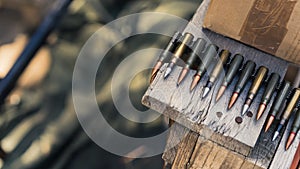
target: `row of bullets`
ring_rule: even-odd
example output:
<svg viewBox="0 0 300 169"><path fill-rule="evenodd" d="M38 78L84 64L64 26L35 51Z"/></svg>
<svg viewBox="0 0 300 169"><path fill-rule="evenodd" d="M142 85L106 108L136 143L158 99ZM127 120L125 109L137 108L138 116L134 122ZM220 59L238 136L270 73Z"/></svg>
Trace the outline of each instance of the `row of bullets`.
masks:
<svg viewBox="0 0 300 169"><path fill-rule="evenodd" d="M296 112L296 114L288 140L286 144L286 149L288 149L295 138L300 126L300 103L299 99L300 93L300 89L292 89L291 83L287 81L280 82L281 78L279 74L273 72L267 79L269 70L265 66L260 66L256 72L256 63L250 60L249 60L243 65L244 59L243 55L237 54L231 57L231 53L227 50L221 50L219 53L219 58L212 71L204 88L202 98L206 97L218 79L225 65L229 65L216 96L216 102L220 99L229 85L231 84L236 74L241 73L233 91L228 107L229 110L233 107L240 95L251 78L254 78L253 82L248 92L247 98L242 109L242 116L247 112L253 101L258 93L259 89L263 86L265 82L267 83L261 99L259 108L256 117L258 121L265 111L270 102L275 91L278 92L270 110L268 119L266 125L265 131L267 131L273 123L277 116L280 116L281 110L284 108L281 118L273 137L273 141L277 138L280 133L293 113ZM192 34L186 32L183 36L179 33L176 33L160 56L152 71L152 81L163 64L164 63L168 62L166 70L164 74L164 79L168 78L177 62L188 52L188 58L186 59L185 64L178 78L177 85L181 83L192 68L197 59L201 58L201 62L197 63L198 67L190 87L190 91L194 90L201 79L206 72L212 61L218 54L218 47L212 44L206 45L207 43L204 39L200 38L193 42L194 38Z"/></svg>

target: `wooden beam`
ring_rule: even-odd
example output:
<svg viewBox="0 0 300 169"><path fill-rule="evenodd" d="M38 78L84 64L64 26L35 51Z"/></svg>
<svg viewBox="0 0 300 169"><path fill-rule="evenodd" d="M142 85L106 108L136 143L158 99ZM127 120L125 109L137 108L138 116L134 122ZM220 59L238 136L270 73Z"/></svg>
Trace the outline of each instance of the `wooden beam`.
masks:
<svg viewBox="0 0 300 169"><path fill-rule="evenodd" d="M162 77L166 67L164 65L151 85L144 96L142 102L147 106L165 115L181 125L191 130L182 129L178 130L188 135L180 145L164 154L164 159L173 164L173 168L179 167L196 168L209 168L213 166L216 168L276 168L277 165L272 158L284 157L285 163L281 165L284 168L289 168L286 166L292 162L293 153L282 151L275 155L278 146L278 151L282 145L281 137L274 142L271 142L271 136L274 130L275 125L266 133L261 131L267 116L266 112L258 122L254 119L264 88L260 90L250 109L251 115L243 117L243 122L239 124L235 122L236 117L240 116L241 109L251 83L248 83L236 104L229 112L226 107L238 77L235 78L219 102L215 102L215 98L216 92L220 84L215 85L207 98L201 100L202 90L208 78L207 74L203 77L200 83L193 92L189 92L189 88L195 71L192 70L180 86L176 86L177 79L181 70L181 66L177 66L166 81ZM222 49L227 49L234 54L238 53L244 55L246 60L252 60L256 62L257 66L265 66L269 68L270 72L277 72L283 78L290 63L223 36L210 31L201 29L203 18L209 2L209 0L204 0L202 4L184 31L191 33L197 38L204 38L210 43L216 44ZM174 142L176 132L171 130L170 139L167 144ZM299 135L298 138L294 144L298 145L299 141ZM213 162L217 157L221 162ZM266 110L267 113L271 107L271 103ZM208 75L211 71L211 66L208 70ZM225 75L223 71L220 80ZM191 150L181 150L183 147ZM198 136L194 135L194 131Z"/></svg>
<svg viewBox="0 0 300 169"><path fill-rule="evenodd" d="M300 135L299 131L298 133L294 141L294 142L288 150L286 152L285 147L286 143L289 136L289 132L291 128L292 122L293 121L290 121L284 134L282 138L282 140L278 147L278 148L270 166L270 169L286 168L290 168L290 167L292 164L294 157L296 154L298 146L300 142ZM299 153L298 156L300 156Z"/></svg>

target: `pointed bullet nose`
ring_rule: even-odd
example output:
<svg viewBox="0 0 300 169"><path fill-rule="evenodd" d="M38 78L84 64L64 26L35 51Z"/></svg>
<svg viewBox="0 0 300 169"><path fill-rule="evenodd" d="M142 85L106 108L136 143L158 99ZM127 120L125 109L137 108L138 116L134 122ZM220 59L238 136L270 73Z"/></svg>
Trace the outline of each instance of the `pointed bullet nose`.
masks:
<svg viewBox="0 0 300 169"><path fill-rule="evenodd" d="M279 134L279 133L280 132L276 131L273 137L272 141L275 141Z"/></svg>
<svg viewBox="0 0 300 169"><path fill-rule="evenodd" d="M160 61L158 61L152 70L151 74L150 83L151 84L154 80L163 63Z"/></svg>
<svg viewBox="0 0 300 169"><path fill-rule="evenodd" d="M249 108L249 105L245 104L243 107L242 114L243 117L247 112Z"/></svg>
<svg viewBox="0 0 300 169"><path fill-rule="evenodd" d="M177 85L178 87L180 85L183 80L186 76L189 70L188 68L184 68L184 70L183 68L178 78Z"/></svg>
<svg viewBox="0 0 300 169"><path fill-rule="evenodd" d="M168 67L165 72L164 77L165 80L170 74L172 70L172 69Z"/></svg>
<svg viewBox="0 0 300 169"><path fill-rule="evenodd" d="M228 109L231 109L235 103L239 95L238 93L233 93L233 94L230 100L228 107Z"/></svg>
<svg viewBox="0 0 300 169"><path fill-rule="evenodd" d="M265 110L266 106L265 104L261 104L257 113L256 120L259 120L263 114Z"/></svg>
<svg viewBox="0 0 300 169"><path fill-rule="evenodd" d="M169 63L164 75L164 79L165 79L169 76L172 71L173 67L174 69L175 63L171 62L172 63Z"/></svg>
<svg viewBox="0 0 300 169"><path fill-rule="evenodd" d="M202 98L205 98L208 94L210 90L210 88L206 87L205 86Z"/></svg>
<svg viewBox="0 0 300 169"><path fill-rule="evenodd" d="M154 71L154 74L151 75L150 80L150 85L154 80L155 79L158 72L158 69L155 73Z"/></svg>
<svg viewBox="0 0 300 169"><path fill-rule="evenodd" d="M226 86L221 86L216 97L216 102L219 101L219 100L224 93L226 89Z"/></svg>
<svg viewBox="0 0 300 169"><path fill-rule="evenodd" d="M285 150L286 149L287 151L293 142L296 134L292 132L291 134L290 132L290 135L286 144Z"/></svg>
<svg viewBox="0 0 300 169"><path fill-rule="evenodd" d="M194 77L193 81L190 88L190 91L194 91L193 90L197 85L199 82L201 78L200 75L196 74Z"/></svg>
<svg viewBox="0 0 300 169"><path fill-rule="evenodd" d="M265 131L266 133L269 129L274 120L274 116L270 116L265 129Z"/></svg>
<svg viewBox="0 0 300 169"><path fill-rule="evenodd" d="M160 61L158 61L155 66L154 66L152 70L151 75L152 77L155 73L156 75L158 71L161 67L162 65L162 62Z"/></svg>

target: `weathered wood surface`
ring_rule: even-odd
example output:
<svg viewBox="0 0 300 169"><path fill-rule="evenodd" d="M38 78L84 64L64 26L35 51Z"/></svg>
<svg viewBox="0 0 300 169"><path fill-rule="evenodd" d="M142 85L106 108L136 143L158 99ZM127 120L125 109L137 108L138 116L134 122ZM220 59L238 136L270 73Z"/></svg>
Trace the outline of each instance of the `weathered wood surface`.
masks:
<svg viewBox="0 0 300 169"><path fill-rule="evenodd" d="M230 97L230 91L227 91L222 99L218 103L214 104L214 98L207 98L203 100L200 98L202 90L198 89L205 84L200 84L196 90L191 93L189 91L189 85L191 82L194 71L190 73L188 77L177 89L176 85L176 81L181 68L176 67L171 75L167 80L163 80L162 73L165 67L163 67L161 72L159 73L147 92L143 100L144 104L159 112L163 112L167 116L179 123L201 134L203 128L207 127L219 134L226 136L222 139L214 139L217 143L227 147L243 155L247 155L250 153L251 147L254 147L263 126L267 113L263 117L257 124L256 120L252 117L244 116L244 123L239 124L235 122L235 118L240 115L240 109L243 103L243 99L238 101L234 110L227 112L226 107L228 101L228 97ZM277 142L269 142L269 139L266 143L271 144L266 151L272 151L272 149L276 149ZM209 97L212 97L216 91L214 89ZM232 143L231 145L229 140L223 141L227 136ZM256 106L258 105L259 97L255 101ZM209 138L215 136L215 134L210 134ZM251 145L247 144L249 141L253 141ZM244 144L237 144L236 140ZM244 98L246 94L244 93L241 98ZM222 112L222 116L220 118L220 113L216 112ZM250 108L254 109L255 105ZM251 111L256 112L256 110L252 110Z"/></svg>
<svg viewBox="0 0 300 169"><path fill-rule="evenodd" d="M219 102L215 103L215 97L219 84L215 85L207 98L201 100L202 90L207 80L207 75L202 79L200 83L194 91L190 93L189 88L193 76L195 72L191 71L187 77L181 85L177 88L176 82L182 67L176 67L168 79L164 80L162 76L165 70L164 66L157 76L155 80L150 86L143 99L143 103L153 109L164 114L168 117L197 133L203 138L218 146L223 148L227 151L236 152L242 157L244 161L241 166L248 168L244 166L250 162L254 167L271 168L279 167L273 159L276 150L280 142L281 138L276 140L275 142L271 142L271 135L274 127L267 133L261 132L267 116L266 112L258 122L254 119L263 90L262 88L249 110L253 113L253 117L243 116L243 123L239 124L235 123L235 118L240 116L240 112L248 90L250 86L249 82L241 96L232 110L227 111L228 102L238 77L236 77ZM257 67L263 65L268 67L271 72L277 72L283 77L286 72L289 63L285 61L240 43L207 30L201 30L202 20L208 4L209 0L203 2L191 22L186 28L184 32L191 32L196 38L201 37L217 45L221 48L228 49L234 54L239 53L245 56L246 60L251 59L257 63ZM178 159L186 164L192 165L193 164L189 161L177 157L182 157L184 153L190 154L191 150L182 151L180 146L165 153L163 158L168 162L179 165L176 161ZM287 168L293 157L299 141L299 137L288 152L280 151L280 146L285 145L286 134L278 149L278 154L274 157L280 161L285 160L284 166ZM197 144L195 145L191 159L196 158L196 154L202 153L207 150L197 148ZM189 144L195 144L198 139L193 141L188 140ZM212 130L209 135L205 134L208 129ZM170 138L168 142L172 142L172 134L170 134ZM271 107L271 103L266 111L267 113ZM225 75L223 71L220 80ZM190 130L187 135L193 135ZM212 152L212 144L211 148L209 152ZM186 142L180 144L188 144ZM211 66L208 71L209 74Z"/></svg>
<svg viewBox="0 0 300 169"><path fill-rule="evenodd" d="M192 70L187 77L179 87L176 86L176 82L180 72L181 68L177 67L172 73L168 79L164 80L161 73L164 69L158 74L156 79L149 88L145 95L147 97L165 104L163 107L170 107L179 113L178 118L182 119L182 124L198 132L201 128L201 124L205 125L217 132L235 139L251 147L254 147L266 118L267 113L265 113L261 120L257 121L253 118L250 118L246 116L243 118L244 122L239 125L234 122L236 117L240 115L242 106L247 95L247 92L251 84L249 82L235 106L229 111L226 109L234 86L235 85L230 85L224 96L219 102L215 102L216 91L219 85L215 85L207 98L202 100L200 96L202 95L202 89L207 80L207 75L202 79L200 83L194 91L190 93L189 90L193 75L196 73ZM239 53L245 56L246 60L251 59L257 63L257 67L263 65L269 67L270 72L278 72L283 78L289 63L279 59L233 40L209 31L205 32L213 44L217 44L220 48L229 49L234 54ZM260 91L249 110L256 114L256 113L263 90ZM195 29L194 31L190 31L197 37L200 37L196 33L200 31ZM217 117L216 112L221 112L223 117ZM169 117L174 120L176 120L175 113ZM238 77L236 77L233 84L237 81ZM277 65L275 66L269 66L271 65Z"/></svg>
<svg viewBox="0 0 300 169"><path fill-rule="evenodd" d="M170 132L170 136L168 140L168 145L174 141L178 141L178 132L186 136L174 149L169 149L164 153L163 158L167 163L172 164L172 169L180 169L184 168L195 169L201 168L214 169L226 169L230 168L245 169L258 169L262 168L247 160L245 156L236 153L224 147L219 145L204 137L191 131L177 123L175 123L173 128Z"/></svg>
<svg viewBox="0 0 300 169"><path fill-rule="evenodd" d="M262 154L266 154L265 150L258 148L254 148L253 152L250 153L248 157L241 155L222 146L184 127L177 123L172 126L168 140L167 144L166 151L163 156L163 158L167 163L172 164L172 169L183 168L211 168L215 169L222 168L233 168L250 169L257 168L286 169L290 166L292 161L288 159L293 159L295 152L297 148L298 144L293 144L286 154L284 150L284 141L278 148L277 153L273 159L271 165L271 161L269 161L269 167L265 161L265 165L261 165L261 162L265 160ZM185 136L178 145L170 149L170 145L173 145L174 142L178 142L178 138L182 138L182 136ZM254 159L253 156L259 156L261 159ZM298 138L299 140L299 133Z"/></svg>
<svg viewBox="0 0 300 169"><path fill-rule="evenodd" d="M170 132L169 130L169 135L167 141L166 148L165 146L165 151L162 158L164 159L166 163L173 164L177 153L179 148L181 144L185 144L187 141L188 140L183 141L182 138L188 135L192 131L185 127L184 127L177 123L174 123L174 125L172 125Z"/></svg>
<svg viewBox="0 0 300 169"><path fill-rule="evenodd" d="M291 166L293 160L299 144L300 142L300 133L298 132L294 142L288 150L286 152L285 147L286 143L289 136L289 132L285 132L282 138L282 140L280 144L277 149L276 153L270 166L271 169L277 169L286 168L286 166ZM287 127L287 131L290 131L292 123L290 121ZM299 153L298 157L300 155Z"/></svg>

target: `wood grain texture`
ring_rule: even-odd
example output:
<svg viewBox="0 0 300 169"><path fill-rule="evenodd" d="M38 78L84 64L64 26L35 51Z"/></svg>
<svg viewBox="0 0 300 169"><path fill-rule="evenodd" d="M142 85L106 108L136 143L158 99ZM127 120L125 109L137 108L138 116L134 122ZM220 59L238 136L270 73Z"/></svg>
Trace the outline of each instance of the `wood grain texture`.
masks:
<svg viewBox="0 0 300 169"><path fill-rule="evenodd" d="M145 95L143 101L144 104L159 112L164 112L165 115L177 122L196 132L200 133L204 127L206 127L217 133L222 134L223 136L232 138L244 144L244 146L254 147L256 143L267 116L266 112L258 123L253 117L249 117L247 116L243 117L243 123L238 124L234 121L236 117L240 116L241 108L245 99L247 90L250 86L250 82L247 86L246 89L232 110L227 111L227 106L233 86L232 84L219 102L215 103L214 99L216 91L216 85L213 89L209 96L203 100L201 99L202 89L207 78L207 75L192 93L189 92L189 88L194 72L192 70L187 77L179 87L176 86L176 81L181 69L180 67L176 67L168 79L164 80L161 73L166 69L163 67ZM261 90L250 109L253 113L257 111L256 109L258 106L263 90ZM223 116L218 117L216 112L221 112ZM271 64L280 64L272 62ZM247 156L247 153L242 153Z"/></svg>
<svg viewBox="0 0 300 169"><path fill-rule="evenodd" d="M165 162L171 164L173 164L178 150L179 148L180 142L182 141L181 139L185 137L190 131L188 128L184 127L181 125L177 123L174 123L170 129L169 132L168 139L167 137L167 142L164 153L162 157ZM185 141L187 141L186 139Z"/></svg>
<svg viewBox="0 0 300 169"><path fill-rule="evenodd" d="M176 169L187 168L191 155L192 154L196 143L193 141L198 138L199 135L197 133L190 131L189 131L186 136L179 145L179 147L173 163L172 168L172 169Z"/></svg>
<svg viewBox="0 0 300 169"><path fill-rule="evenodd" d="M260 169L262 168L247 160L245 157L217 144L202 136L195 133L196 132L189 131L184 127L177 123L172 126L176 126L170 131L170 138L168 142L172 140L173 137L177 135L173 130L176 129L181 133L184 131L186 135L177 147L176 151L168 150L173 152L172 154L165 152L164 156L164 160L172 164L172 169L179 169L183 168L194 169L200 169L198 168L209 169L233 168L242 169L251 169L255 168ZM173 154L175 151L175 155Z"/></svg>
<svg viewBox="0 0 300 169"><path fill-rule="evenodd" d="M291 128L292 122L290 121L285 132L282 137L282 140L278 147L275 155L270 166L270 169L279 169L290 168L291 165L295 155L297 151L298 146L300 142L300 133L298 132L294 142L288 150L286 152L285 147L286 143L289 136L289 132Z"/></svg>
<svg viewBox="0 0 300 169"><path fill-rule="evenodd" d="M284 139L277 150L281 152L275 155L277 148L281 140L281 137L274 142L271 142L271 136L274 130L275 125L266 133L262 131L267 116L266 112L258 122L254 119L265 86L262 87L249 110L253 113L253 117L244 116L241 124L235 123L235 118L240 116L242 106L244 102L251 83L249 82L232 110L228 111L227 106L235 84L238 79L238 75L233 81L219 102L215 103L215 96L220 82L213 87L209 95L205 99L201 99L202 90L208 78L208 74L211 72L212 66L208 67L208 72L202 79L200 83L193 92L189 92L189 88L195 71L191 70L186 78L179 87L176 86L177 79L182 68L177 65L166 81L162 76L165 70L165 64L157 75L156 79L152 83L142 99L143 104L165 115L178 123L199 134L199 137L192 137L180 144L187 144L192 145L195 141L195 147L188 146L194 150L181 150L180 146L165 153L163 157L167 162L174 164L173 167L184 166L191 168L225 168L276 168L278 165L274 162L273 158L277 159L281 158L286 161L280 167L289 168L288 165L292 161L295 151L280 151L280 147L285 144ZM256 62L257 66L265 66L269 68L270 72L278 72L283 78L289 64L288 62L245 45L231 39L207 30L201 30L204 15L210 0L204 0L192 20L187 26L184 32L190 32L197 38L201 37L205 39L209 42L217 45L221 48L228 49L234 54L238 53L244 55L246 60L252 60ZM168 144L175 138L176 132L171 130L170 138ZM221 162L213 162L211 159L219 158ZM298 137L293 146L299 144L299 135ZM271 107L271 103L266 110L267 113ZM185 155L185 159L177 158ZM224 76L224 72L222 72L220 79ZM186 132L192 136L191 131ZM185 129L180 129L181 133ZM175 161L179 161L175 165ZM274 95L271 102L273 102ZM181 154L187 152L187 154Z"/></svg>
<svg viewBox="0 0 300 169"><path fill-rule="evenodd" d="M267 112L258 122L254 118L250 118L246 116L243 118L244 122L239 125L234 122L236 117L240 115L242 106L247 95L247 92L251 84L248 83L233 109L227 112L227 107L234 85L230 85L224 96L219 102L215 102L215 97L219 84L214 86L208 97L202 101L201 97L203 88L208 78L207 73L195 90L191 94L188 90L195 72L191 70L187 77L179 87L176 86L177 79L182 68L180 67L175 68L170 77L166 80L164 80L161 73L165 69L162 68L155 81L150 87L145 96L149 96L148 99L156 100L164 105L158 106L160 109L169 107L178 112L177 114L172 112L172 114L170 118L176 121L176 118L182 124L195 131L199 131L203 125L207 126L211 129L226 136L232 137L250 147L254 147L266 118ZM187 26L186 31L192 33L196 38L200 37L209 38L208 42L218 45L222 49L228 49L234 54L239 53L245 56L246 60L252 60L257 63L257 67L262 65L267 66L270 70L270 72L278 72L283 78L289 63L262 52L233 40L209 31L202 31L198 29L201 25L196 26L193 22ZM257 110L263 90L263 87L251 106L250 110L255 114ZM220 118L216 116L216 112L222 112L223 116ZM213 67L212 66L208 67L208 75ZM237 81L238 77L235 77L233 84ZM194 18L199 18L197 12ZM220 78L221 80L224 75L224 71Z"/></svg>

